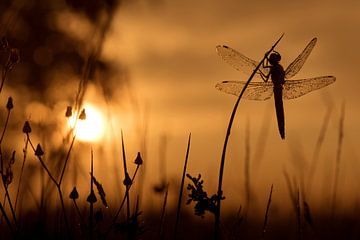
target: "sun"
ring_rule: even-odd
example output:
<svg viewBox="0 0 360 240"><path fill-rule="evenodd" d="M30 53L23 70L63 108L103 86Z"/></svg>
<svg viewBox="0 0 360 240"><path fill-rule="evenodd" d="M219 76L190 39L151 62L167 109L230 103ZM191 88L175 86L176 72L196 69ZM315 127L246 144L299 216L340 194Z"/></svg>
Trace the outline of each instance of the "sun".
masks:
<svg viewBox="0 0 360 240"><path fill-rule="evenodd" d="M69 124L71 128L75 127L76 139L86 142L95 142L101 140L104 135L105 129L105 122L103 114L100 110L93 105L89 104L85 104L84 109L85 109L86 119L82 120L79 119L76 121L77 114L73 114L73 116L69 118Z"/></svg>

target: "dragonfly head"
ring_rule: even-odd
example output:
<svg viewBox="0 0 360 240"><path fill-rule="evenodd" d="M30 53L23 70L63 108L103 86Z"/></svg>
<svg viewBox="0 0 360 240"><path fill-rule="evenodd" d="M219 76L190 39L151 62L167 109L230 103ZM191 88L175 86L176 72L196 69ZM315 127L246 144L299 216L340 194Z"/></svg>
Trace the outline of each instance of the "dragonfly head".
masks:
<svg viewBox="0 0 360 240"><path fill-rule="evenodd" d="M274 52L270 54L269 61L271 65L274 65L280 62L281 58L281 56L278 52L274 51Z"/></svg>

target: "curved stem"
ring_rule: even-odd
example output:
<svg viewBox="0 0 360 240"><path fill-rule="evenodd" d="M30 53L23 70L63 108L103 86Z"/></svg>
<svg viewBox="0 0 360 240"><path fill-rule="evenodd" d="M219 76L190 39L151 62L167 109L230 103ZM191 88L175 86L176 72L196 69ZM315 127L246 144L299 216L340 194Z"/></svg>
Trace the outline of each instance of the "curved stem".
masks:
<svg viewBox="0 0 360 240"><path fill-rule="evenodd" d="M218 188L217 195L217 208L215 214L215 222L214 231L215 231L214 235L215 239L219 239L220 217L221 208L222 188L223 174L224 170L225 160L227 145L231 131L231 129L236 112L240 101L247 87L254 76L257 72L260 67L271 52L280 41L282 38L284 34L283 33L280 37L266 54L256 67L243 88L235 104L231 115L226 134L224 142L223 148L220 165L219 174Z"/></svg>

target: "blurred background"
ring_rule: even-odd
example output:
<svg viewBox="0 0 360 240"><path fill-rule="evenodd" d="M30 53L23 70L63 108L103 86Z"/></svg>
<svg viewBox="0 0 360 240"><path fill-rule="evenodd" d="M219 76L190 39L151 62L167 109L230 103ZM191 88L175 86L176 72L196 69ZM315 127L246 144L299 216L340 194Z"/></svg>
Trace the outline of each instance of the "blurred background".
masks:
<svg viewBox="0 0 360 240"><path fill-rule="evenodd" d="M94 113L92 118L97 120L85 132L97 132L91 137L78 135L65 177L66 183L64 192L70 192L73 186L77 186L83 201L87 195L90 149L94 149L94 162L95 174L107 193L110 207L121 200L123 172L121 162L121 130L124 135L127 159L131 162L140 151L145 162L140 174L143 208L160 209L163 195L156 194L169 182L169 207L174 206L184 160L188 135L192 134L188 171L192 175L202 174L207 192L216 193L221 153L226 130L236 97L215 90L215 83L225 80L247 80L247 76L230 67L216 53L215 46L225 44L237 50L252 59L259 61L281 34L286 33L276 50L282 54L282 63L285 68L295 59L313 37L319 38L317 44L301 71L294 78L305 78L333 74L337 79L334 84L297 99L284 101L286 140L281 140L278 133L273 101L241 101L235 120L229 143L224 175L224 211L231 213L241 205L253 210L253 215L263 215L270 186L274 184L272 211L282 214L292 212L286 176L298 186L316 213L331 206L334 192L334 178L338 170L337 196L336 200L338 212L351 214L358 206L359 194L356 190L360 164L357 146L360 112L358 105L359 85L355 66L360 65L360 35L358 31L360 2L354 0L336 1L190 1L186 0L88 1L75 0L35 1L14 0L0 2L1 18L1 35L6 37L11 46L20 50L21 61L8 75L0 101L5 106L8 95L13 97L15 106L10 128L5 137L7 151L17 150L20 161L25 137L21 131L24 121L28 120L33 128L32 139L43 146L46 160L55 172L69 146L69 120L65 116L66 106L83 107ZM30 180L26 183L33 187L23 191L22 198L32 197L23 207L35 208L44 188L45 176L37 174L41 168L36 159L30 154L24 173ZM0 118L5 122L6 114L5 107ZM136 166L132 164L129 171L133 172ZM339 134L343 134L343 140L339 142Z"/></svg>

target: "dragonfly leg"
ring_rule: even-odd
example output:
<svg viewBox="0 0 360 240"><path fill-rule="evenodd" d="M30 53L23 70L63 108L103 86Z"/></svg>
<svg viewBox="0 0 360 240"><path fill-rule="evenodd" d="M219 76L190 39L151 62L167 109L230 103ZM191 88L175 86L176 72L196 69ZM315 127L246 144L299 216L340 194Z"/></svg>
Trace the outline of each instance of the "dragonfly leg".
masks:
<svg viewBox="0 0 360 240"><path fill-rule="evenodd" d="M270 76L270 72L269 74L264 74L259 68L258 73L260 75L264 82L267 82ZM264 67L265 69L265 66Z"/></svg>

